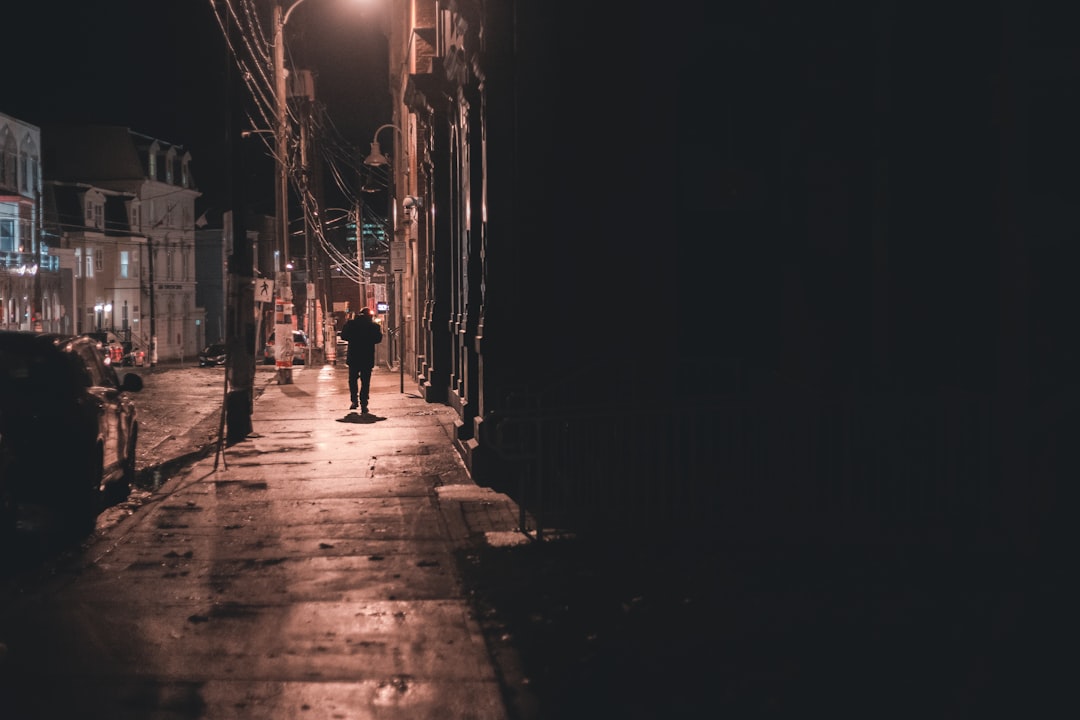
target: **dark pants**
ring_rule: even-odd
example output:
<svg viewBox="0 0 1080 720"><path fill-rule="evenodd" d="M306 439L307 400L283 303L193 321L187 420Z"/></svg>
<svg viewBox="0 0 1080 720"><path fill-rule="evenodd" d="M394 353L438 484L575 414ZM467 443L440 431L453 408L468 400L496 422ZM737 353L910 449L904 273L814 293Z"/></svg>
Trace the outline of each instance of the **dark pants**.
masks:
<svg viewBox="0 0 1080 720"><path fill-rule="evenodd" d="M362 410L366 410L368 405L372 367L362 367L354 365L349 365L348 379L349 383L350 396L352 404L356 404L358 401Z"/></svg>

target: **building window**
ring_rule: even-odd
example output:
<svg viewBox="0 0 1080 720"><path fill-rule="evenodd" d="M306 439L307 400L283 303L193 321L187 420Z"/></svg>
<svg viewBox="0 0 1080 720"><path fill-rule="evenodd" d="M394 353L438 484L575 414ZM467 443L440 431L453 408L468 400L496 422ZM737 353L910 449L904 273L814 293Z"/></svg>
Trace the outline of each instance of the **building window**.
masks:
<svg viewBox="0 0 1080 720"><path fill-rule="evenodd" d="M94 277L94 252L92 248L86 248L85 263L85 277L90 278Z"/></svg>
<svg viewBox="0 0 1080 720"><path fill-rule="evenodd" d="M5 127L0 137L0 186L14 189L16 183L15 179L17 172L17 156L14 138Z"/></svg>
<svg viewBox="0 0 1080 720"><path fill-rule="evenodd" d="M10 186L7 180L8 175L7 164L7 154L3 146L3 142L0 142L0 187Z"/></svg>
<svg viewBox="0 0 1080 720"><path fill-rule="evenodd" d="M168 249L166 253L166 279L173 280L173 275L174 253L172 249Z"/></svg>
<svg viewBox="0 0 1080 720"><path fill-rule="evenodd" d="M102 272L104 268L104 251L102 250L95 254L95 272Z"/></svg>
<svg viewBox="0 0 1080 720"><path fill-rule="evenodd" d="M94 205L91 199L87 199L86 203L85 222L86 225L91 225L94 217Z"/></svg>
<svg viewBox="0 0 1080 720"><path fill-rule="evenodd" d="M15 243L15 224L13 219L0 219L0 251L14 252L16 248Z"/></svg>
<svg viewBox="0 0 1080 720"><path fill-rule="evenodd" d="M149 175L151 179L157 179L157 155L154 149L152 147L148 156L148 165Z"/></svg>
<svg viewBox="0 0 1080 720"><path fill-rule="evenodd" d="M74 248L74 256L75 260L74 267L74 276L78 278L82 277L82 248Z"/></svg>
<svg viewBox="0 0 1080 720"><path fill-rule="evenodd" d="M189 166L185 158L181 165L181 183L182 187L186 188L190 187L190 179Z"/></svg>
<svg viewBox="0 0 1080 720"><path fill-rule="evenodd" d="M120 278L129 278L129 271L130 255L129 251L123 250L120 253L120 265L119 272Z"/></svg>
<svg viewBox="0 0 1080 720"><path fill-rule="evenodd" d="M104 229L103 209L103 205L99 204L95 204L94 209L94 227L100 229Z"/></svg>

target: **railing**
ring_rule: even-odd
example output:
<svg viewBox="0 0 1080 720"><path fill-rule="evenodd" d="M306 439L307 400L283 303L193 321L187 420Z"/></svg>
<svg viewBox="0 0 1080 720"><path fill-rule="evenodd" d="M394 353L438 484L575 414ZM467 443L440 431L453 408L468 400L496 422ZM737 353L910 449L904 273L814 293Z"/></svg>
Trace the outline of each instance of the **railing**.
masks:
<svg viewBox="0 0 1080 720"><path fill-rule="evenodd" d="M984 397L862 396L841 401L807 397L747 395L711 399L708 404L673 404L666 407L540 407L536 396L520 395L518 404L496 419L495 448L517 478L509 487L521 509L521 527L540 536L557 529L581 533L649 534L692 542L713 537L757 544L804 542L843 543L872 541L896 545L942 541L977 544L996 531L1003 509L994 406Z"/></svg>

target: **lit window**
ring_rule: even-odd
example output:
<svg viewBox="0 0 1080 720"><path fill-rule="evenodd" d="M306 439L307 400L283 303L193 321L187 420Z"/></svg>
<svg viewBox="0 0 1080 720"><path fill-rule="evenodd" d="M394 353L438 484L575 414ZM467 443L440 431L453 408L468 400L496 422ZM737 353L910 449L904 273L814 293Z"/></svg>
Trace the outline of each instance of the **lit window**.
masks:
<svg viewBox="0 0 1080 720"><path fill-rule="evenodd" d="M121 278L129 278L129 268L130 256L129 251L123 250L120 253L120 264L119 273Z"/></svg>
<svg viewBox="0 0 1080 720"><path fill-rule="evenodd" d="M74 252L75 262L74 270L74 274L76 278L82 277L82 248L75 248Z"/></svg>
<svg viewBox="0 0 1080 720"><path fill-rule="evenodd" d="M85 276L88 278L94 277L94 253L92 248L86 248L85 263Z"/></svg>

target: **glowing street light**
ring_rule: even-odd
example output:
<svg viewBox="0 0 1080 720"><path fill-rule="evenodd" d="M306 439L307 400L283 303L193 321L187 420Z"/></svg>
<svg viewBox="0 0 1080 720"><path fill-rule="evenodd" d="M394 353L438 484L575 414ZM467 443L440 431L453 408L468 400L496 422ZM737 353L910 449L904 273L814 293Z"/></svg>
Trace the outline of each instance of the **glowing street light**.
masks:
<svg viewBox="0 0 1080 720"><path fill-rule="evenodd" d="M395 169L391 168L389 175L389 206L391 241L391 264L394 280L393 322L395 326L389 330L391 340L398 353L400 383L400 391L404 393L405 335L403 331L404 319L402 307L403 259L404 242L397 237L397 215L396 176ZM402 147L405 145L404 132L394 123L386 123L377 128L373 136L370 152L363 162L368 166L391 166L391 161L381 150L378 140L379 133L386 129L395 129L402 137Z"/></svg>

